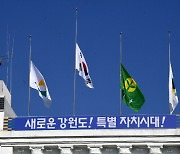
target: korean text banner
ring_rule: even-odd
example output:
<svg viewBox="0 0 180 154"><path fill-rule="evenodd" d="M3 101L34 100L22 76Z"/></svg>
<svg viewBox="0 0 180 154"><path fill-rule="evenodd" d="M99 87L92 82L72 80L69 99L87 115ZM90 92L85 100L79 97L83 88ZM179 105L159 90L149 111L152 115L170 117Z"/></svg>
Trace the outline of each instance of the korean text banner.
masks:
<svg viewBox="0 0 180 154"><path fill-rule="evenodd" d="M14 130L18 131L27 130L65 130L86 129L147 129L160 128L158 129L167 128L177 128L180 124L180 117L179 117L175 115L132 115L128 116L66 116L60 117L62 116L56 117L25 117L9 118L5 118L4 121L4 130Z"/></svg>

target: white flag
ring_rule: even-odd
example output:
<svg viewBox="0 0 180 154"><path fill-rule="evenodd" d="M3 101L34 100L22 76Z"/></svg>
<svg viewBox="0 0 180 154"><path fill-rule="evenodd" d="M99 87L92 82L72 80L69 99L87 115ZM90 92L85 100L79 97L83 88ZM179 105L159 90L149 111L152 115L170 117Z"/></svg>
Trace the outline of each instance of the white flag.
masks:
<svg viewBox="0 0 180 154"><path fill-rule="evenodd" d="M169 71L169 101L170 105L169 103L170 107L170 114L172 114L174 110L178 103L178 99L176 89L174 83L173 75L172 70L171 64L170 62Z"/></svg>
<svg viewBox="0 0 180 154"><path fill-rule="evenodd" d="M92 81L90 77L88 67L86 63L85 59L82 52L81 51L77 43L76 44L76 68L79 72L79 74L85 81L86 85L90 88L94 88L93 85Z"/></svg>
<svg viewBox="0 0 180 154"><path fill-rule="evenodd" d="M51 98L49 93L48 90L46 83L43 76L42 75L33 63L31 60L30 71L30 87L34 89L38 90L39 94L39 95L43 100L46 106L49 107L51 104Z"/></svg>

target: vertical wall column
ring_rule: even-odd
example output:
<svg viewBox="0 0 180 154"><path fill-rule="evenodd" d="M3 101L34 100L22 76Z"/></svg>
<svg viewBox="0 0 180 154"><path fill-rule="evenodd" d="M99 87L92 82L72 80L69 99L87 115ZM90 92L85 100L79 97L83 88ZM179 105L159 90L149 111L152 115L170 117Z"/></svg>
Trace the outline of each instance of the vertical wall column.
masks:
<svg viewBox="0 0 180 154"><path fill-rule="evenodd" d="M43 154L43 151L41 151L45 148L42 146L31 146L29 149L31 150L31 154Z"/></svg>
<svg viewBox="0 0 180 154"><path fill-rule="evenodd" d="M148 145L148 147L150 150L150 154L162 154L162 153L161 149L164 147L161 145L156 145L158 144L154 145L155 144L151 145Z"/></svg>
<svg viewBox="0 0 180 154"><path fill-rule="evenodd" d="M1 146L0 149L0 154L13 154L13 147L5 147Z"/></svg>
<svg viewBox="0 0 180 154"><path fill-rule="evenodd" d="M102 154L101 150L102 148L102 146L100 145L88 145L88 148L90 152L90 154Z"/></svg>
<svg viewBox="0 0 180 154"><path fill-rule="evenodd" d="M72 150L73 148L73 146L69 145L59 145L58 147L60 150L60 154L73 154Z"/></svg>
<svg viewBox="0 0 180 154"><path fill-rule="evenodd" d="M131 154L132 145L117 145L117 147L119 150L119 154Z"/></svg>
<svg viewBox="0 0 180 154"><path fill-rule="evenodd" d="M0 109L0 131L2 131L3 130L3 126L4 126L4 112L1 111L1 109ZM1 107L0 107L1 108Z"/></svg>

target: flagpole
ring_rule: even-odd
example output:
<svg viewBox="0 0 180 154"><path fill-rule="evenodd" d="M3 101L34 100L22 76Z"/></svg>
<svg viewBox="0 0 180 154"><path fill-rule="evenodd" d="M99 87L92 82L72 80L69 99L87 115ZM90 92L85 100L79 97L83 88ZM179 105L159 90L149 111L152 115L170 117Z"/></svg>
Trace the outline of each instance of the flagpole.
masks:
<svg viewBox="0 0 180 154"><path fill-rule="evenodd" d="M170 31L168 31L168 59L169 69L169 73L170 71ZM171 115L171 110L170 103L169 104L169 112Z"/></svg>
<svg viewBox="0 0 180 154"><path fill-rule="evenodd" d="M122 32L120 32L120 82L121 82L121 71L122 57ZM122 91L120 87L120 115L122 115ZM120 83L120 84L121 84L121 83Z"/></svg>
<svg viewBox="0 0 180 154"><path fill-rule="evenodd" d="M75 117L75 111L76 113L75 109L76 97L76 50L77 36L77 18L78 10L76 7L76 23L75 36L75 59L74 72L74 93L73 106L73 114Z"/></svg>
<svg viewBox="0 0 180 154"><path fill-rule="evenodd" d="M28 90L28 116L30 116L30 74L31 60L31 34L29 37L30 44L29 57L29 70L28 75L29 81L28 79L29 82L28 87L29 85Z"/></svg>
<svg viewBox="0 0 180 154"><path fill-rule="evenodd" d="M7 59L7 65L6 78L6 85L8 88L8 82L9 78L8 80L9 76L9 52L10 40L10 36L8 30L8 26L7 29L7 53L6 51Z"/></svg>
<svg viewBox="0 0 180 154"><path fill-rule="evenodd" d="M14 38L13 36L12 49L10 60L10 94L12 94L12 63L14 50Z"/></svg>

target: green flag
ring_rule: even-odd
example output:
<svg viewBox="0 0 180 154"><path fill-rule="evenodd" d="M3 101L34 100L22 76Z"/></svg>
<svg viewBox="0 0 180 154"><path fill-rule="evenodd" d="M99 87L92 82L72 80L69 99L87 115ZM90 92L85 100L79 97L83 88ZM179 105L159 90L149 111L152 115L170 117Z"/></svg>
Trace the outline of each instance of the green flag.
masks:
<svg viewBox="0 0 180 154"><path fill-rule="evenodd" d="M122 99L125 104L132 109L137 112L138 112L143 104L144 104L145 100L145 99L142 93L138 87L135 81L129 74L126 70L122 64L121 67L121 80L120 84L122 92Z"/></svg>

